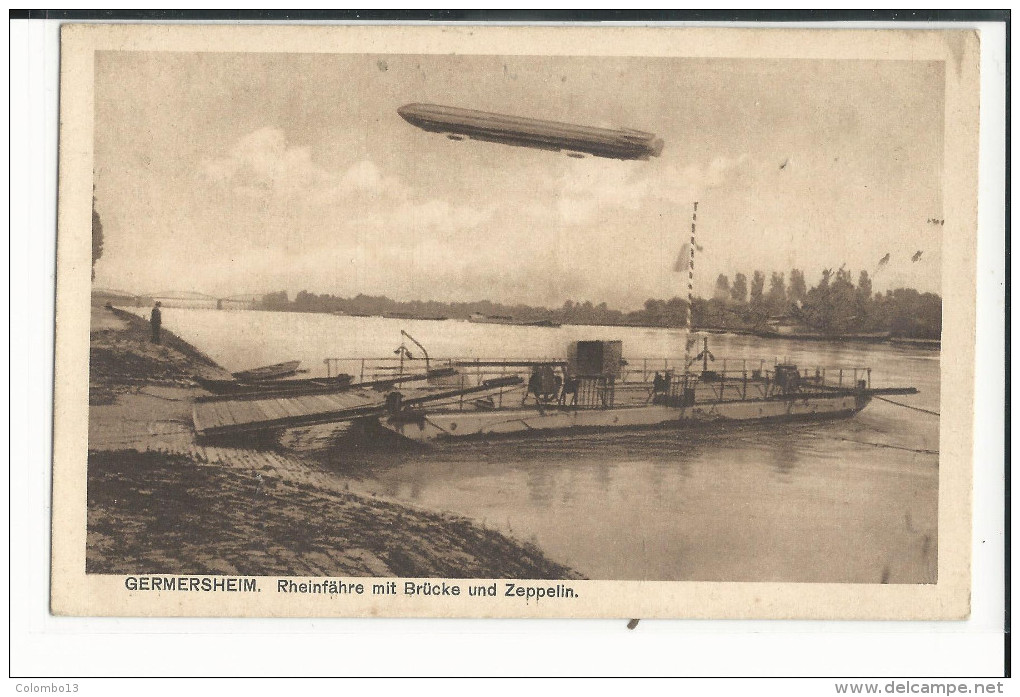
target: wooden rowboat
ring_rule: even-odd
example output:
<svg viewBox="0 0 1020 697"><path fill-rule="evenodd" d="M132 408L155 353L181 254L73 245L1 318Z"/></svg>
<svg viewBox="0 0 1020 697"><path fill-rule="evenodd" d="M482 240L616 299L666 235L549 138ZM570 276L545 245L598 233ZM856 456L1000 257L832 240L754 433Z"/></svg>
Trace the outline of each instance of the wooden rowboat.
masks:
<svg viewBox="0 0 1020 697"><path fill-rule="evenodd" d="M249 382L279 379L293 375L297 373L300 361L294 360L281 363L259 367L244 371L236 372L232 374L237 380Z"/></svg>

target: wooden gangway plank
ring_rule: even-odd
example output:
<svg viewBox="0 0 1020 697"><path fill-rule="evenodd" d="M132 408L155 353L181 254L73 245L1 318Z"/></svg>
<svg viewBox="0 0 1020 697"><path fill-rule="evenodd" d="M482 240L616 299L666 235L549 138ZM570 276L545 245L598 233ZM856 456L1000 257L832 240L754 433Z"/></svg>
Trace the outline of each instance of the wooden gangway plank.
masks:
<svg viewBox="0 0 1020 697"><path fill-rule="evenodd" d="M289 418L292 416L284 406L282 397L275 397L261 403L270 416L276 419L284 419Z"/></svg>
<svg viewBox="0 0 1020 697"><path fill-rule="evenodd" d="M387 410L387 394L375 390L361 389L323 394L281 395L259 399L200 401L193 404L193 421L197 435L206 436L272 430L346 421L368 416L383 415ZM520 382L520 378L508 377L485 382L481 385L459 390L419 389L401 391L405 406L420 405L457 395L499 390Z"/></svg>
<svg viewBox="0 0 1020 697"><path fill-rule="evenodd" d="M361 415L362 410L374 413L382 410L385 404L385 394L371 390L357 390L337 393L290 396L277 396L260 399L219 400L198 402L194 405L193 418L196 430L201 435L262 430L270 428L282 428L344 420Z"/></svg>
<svg viewBox="0 0 1020 697"><path fill-rule="evenodd" d="M377 391L340 392L332 395L310 395L298 397L276 397L258 400L199 402L193 406L193 421L197 432L201 435L236 433L340 421L359 416L362 412L373 413L382 411L385 406L385 395Z"/></svg>
<svg viewBox="0 0 1020 697"><path fill-rule="evenodd" d="M283 397L276 402L282 407L289 417L301 416L303 412L303 405L300 399Z"/></svg>

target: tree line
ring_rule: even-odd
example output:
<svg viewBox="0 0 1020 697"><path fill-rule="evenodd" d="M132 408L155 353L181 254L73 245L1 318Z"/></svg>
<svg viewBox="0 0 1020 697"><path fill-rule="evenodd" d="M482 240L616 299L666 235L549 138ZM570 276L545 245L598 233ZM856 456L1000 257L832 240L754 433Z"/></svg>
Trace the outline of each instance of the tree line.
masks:
<svg viewBox="0 0 1020 697"><path fill-rule="evenodd" d="M823 269L820 282L808 288L803 271L792 269L788 277L782 272L766 273L756 270L749 277L739 272L732 278L719 274L712 298L694 298L692 315L694 327L760 331L781 317L810 331L836 336L864 332L889 332L895 336L935 339L941 336L941 296L904 287L875 294L867 271L861 271L855 285L850 270ZM640 309L627 312L610 308L604 303L568 300L559 308L488 302L397 301L387 297L361 294L351 297L312 293L302 290L291 300L286 290L263 295L259 307L264 310L341 313L351 315L465 319L475 314L510 317L520 322L661 327L685 327L689 313L686 298L648 299Z"/></svg>
<svg viewBox="0 0 1020 697"><path fill-rule="evenodd" d="M724 273L718 276L712 298L694 300L694 324L704 327L765 329L770 320L783 319L806 330L834 336L856 333L889 332L895 336L914 338L937 339L941 334L942 301L940 295L909 288L900 288L880 293L873 292L872 280L866 269L859 272L856 285L850 271L842 267L836 270L824 269L817 284L809 288L802 270L791 269L788 282L783 272L771 272L767 282L764 272L754 271L749 282L744 273L737 273L732 282Z"/></svg>

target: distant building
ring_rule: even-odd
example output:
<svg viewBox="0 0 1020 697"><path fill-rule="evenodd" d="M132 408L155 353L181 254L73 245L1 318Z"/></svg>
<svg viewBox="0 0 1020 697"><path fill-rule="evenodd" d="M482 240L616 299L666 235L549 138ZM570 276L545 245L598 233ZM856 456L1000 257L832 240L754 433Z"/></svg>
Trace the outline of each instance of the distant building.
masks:
<svg viewBox="0 0 1020 697"><path fill-rule="evenodd" d="M766 330L779 334L797 334L815 331L791 315L786 314L777 316L769 317L766 321Z"/></svg>

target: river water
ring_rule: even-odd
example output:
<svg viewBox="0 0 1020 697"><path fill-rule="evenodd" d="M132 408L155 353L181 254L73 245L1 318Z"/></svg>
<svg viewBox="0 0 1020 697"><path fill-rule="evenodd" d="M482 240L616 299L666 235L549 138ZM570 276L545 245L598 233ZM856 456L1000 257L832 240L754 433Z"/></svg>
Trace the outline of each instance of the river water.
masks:
<svg viewBox="0 0 1020 697"><path fill-rule="evenodd" d="M393 498L420 507L459 514L536 544L550 557L594 579L645 580L935 583L936 579L939 417L876 400L854 419L697 433L653 431L448 445L436 449L362 452L334 450L327 465L349 481L352 490ZM401 328L416 337L434 357L560 357L571 339L623 339L625 356L632 367L645 359L682 358L684 332L664 329L565 326L557 329L437 321L350 317L315 314L165 308L164 325L232 371L298 358L313 375L325 374L325 357L378 357L390 355L401 342ZM714 334L709 343L717 362L785 359L807 367L861 366L871 366L873 386L914 385L921 393L891 400L939 412L939 351L883 345L845 345Z"/></svg>

